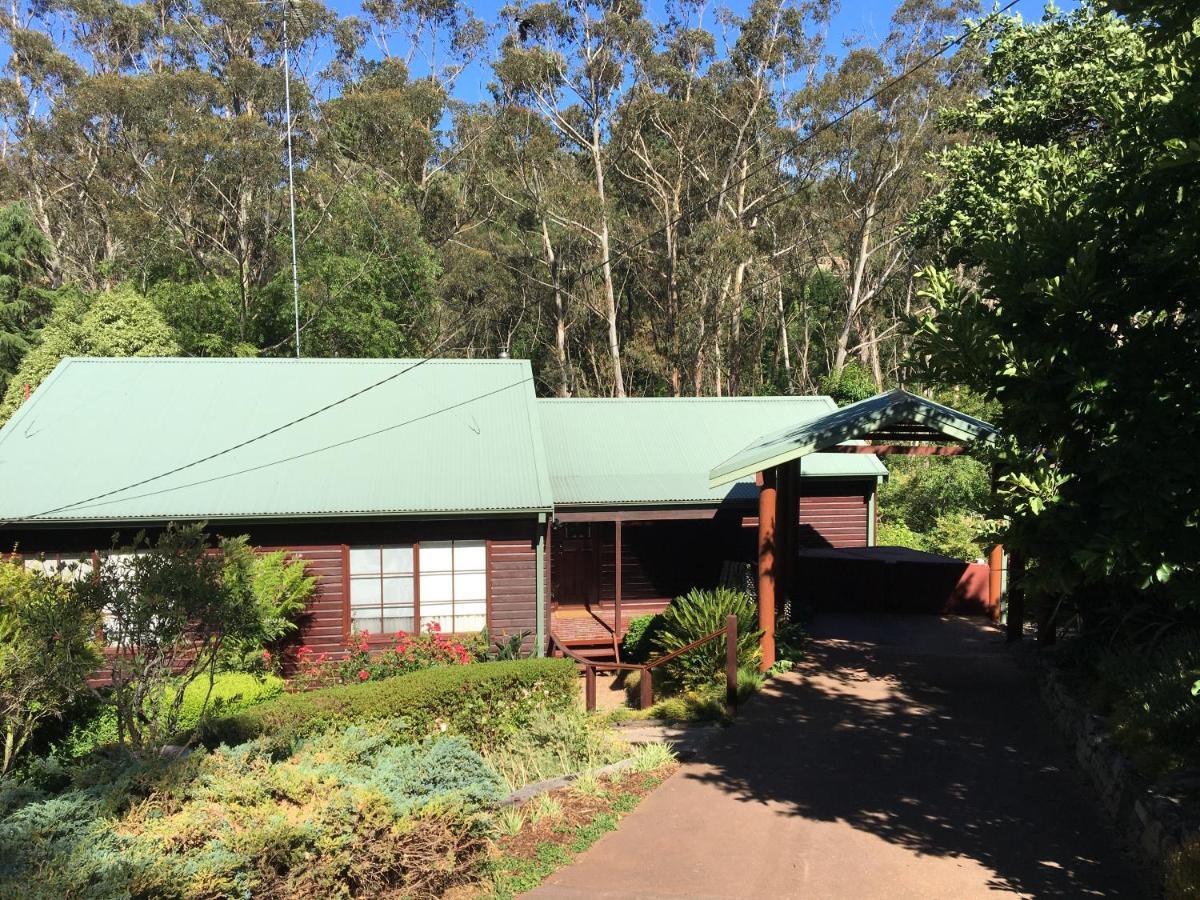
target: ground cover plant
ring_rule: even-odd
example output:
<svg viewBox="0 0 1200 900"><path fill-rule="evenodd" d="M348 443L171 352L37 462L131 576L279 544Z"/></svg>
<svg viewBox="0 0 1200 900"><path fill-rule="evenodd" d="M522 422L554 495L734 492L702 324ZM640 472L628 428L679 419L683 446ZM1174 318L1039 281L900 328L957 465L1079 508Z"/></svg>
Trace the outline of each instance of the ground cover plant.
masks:
<svg viewBox="0 0 1200 900"><path fill-rule="evenodd" d="M7 814L0 823L0 895L40 897L260 897L424 895L441 893L448 885L470 878L486 847L487 816L506 791L502 780L461 737L441 737L407 744L393 722L382 721L333 731L301 741L282 760L261 740L168 763L135 761L126 767L82 770L73 790L54 796L27 789L9 790L0 801Z"/></svg>
<svg viewBox="0 0 1200 900"><path fill-rule="evenodd" d="M577 706L577 675L568 660L523 660L428 670L381 681L295 694L279 693L227 722L279 704L289 712L258 718L258 736L233 746L222 744L178 758L126 754L95 755L29 781L0 783L0 896L61 897L180 897L437 896L485 878L491 838L519 831L525 820L499 809L499 801L514 788L545 777L583 771L579 790L602 794L599 780L585 772L630 754L629 749Z"/></svg>

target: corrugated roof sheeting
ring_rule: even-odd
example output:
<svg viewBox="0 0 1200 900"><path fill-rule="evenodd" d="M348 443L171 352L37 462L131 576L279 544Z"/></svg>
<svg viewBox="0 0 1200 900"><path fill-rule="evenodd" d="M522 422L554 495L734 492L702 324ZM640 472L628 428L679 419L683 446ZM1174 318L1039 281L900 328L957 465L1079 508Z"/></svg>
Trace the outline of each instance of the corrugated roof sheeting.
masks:
<svg viewBox="0 0 1200 900"><path fill-rule="evenodd" d="M966 442L993 440L998 431L992 425L926 398L897 388L836 410L817 418L794 422L777 430L765 430L762 435L712 469L709 483L716 487L745 477L750 474L796 459L803 459L803 471L808 472L811 461L820 456L820 450L853 440L889 425L905 422L917 423L941 434L947 439Z"/></svg>
<svg viewBox="0 0 1200 900"><path fill-rule="evenodd" d="M116 494L41 517L41 521L208 518L250 518L548 510L552 501L529 363L524 360L411 360L67 359L0 432L0 517L19 520L116 489L213 454L309 413L399 372L395 379L301 423L180 472Z"/></svg>
<svg viewBox="0 0 1200 900"><path fill-rule="evenodd" d="M757 490L748 482L711 489L707 477L714 460L724 459L744 446L749 436L815 419L837 409L829 397L768 397L760 398L688 398L542 399L538 405L556 505L708 504L757 497ZM821 454L805 460L804 475L820 477L873 477L887 473L885 468L875 457L845 454Z"/></svg>

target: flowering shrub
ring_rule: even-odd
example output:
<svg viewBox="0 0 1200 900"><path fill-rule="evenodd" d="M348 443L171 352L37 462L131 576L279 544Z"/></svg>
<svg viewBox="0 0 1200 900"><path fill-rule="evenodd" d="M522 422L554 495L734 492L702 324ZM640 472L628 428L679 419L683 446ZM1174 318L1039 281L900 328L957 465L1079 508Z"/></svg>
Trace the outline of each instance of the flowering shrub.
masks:
<svg viewBox="0 0 1200 900"><path fill-rule="evenodd" d="M429 622L425 634L411 634L401 631L396 633L387 647L372 646L365 630L358 635L348 655L334 658L328 653L315 653L306 646L299 649L299 668L292 682L294 688L303 690L375 680L441 666L466 664L472 662L472 654L463 643L443 637L438 622Z"/></svg>

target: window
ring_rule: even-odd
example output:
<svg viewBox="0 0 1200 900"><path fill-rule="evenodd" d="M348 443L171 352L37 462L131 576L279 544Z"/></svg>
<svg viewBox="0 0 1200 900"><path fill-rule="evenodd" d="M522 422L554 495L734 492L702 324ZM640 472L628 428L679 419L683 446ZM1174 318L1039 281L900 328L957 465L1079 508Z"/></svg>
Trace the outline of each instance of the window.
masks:
<svg viewBox="0 0 1200 900"><path fill-rule="evenodd" d="M399 631L413 631L415 618L414 571L414 547L410 545L375 546L350 548L350 585L351 629L356 632L365 630L372 634L387 634Z"/></svg>
<svg viewBox="0 0 1200 900"><path fill-rule="evenodd" d="M420 546L420 617L423 630L430 622L437 622L443 631L461 633L479 631L486 627L487 575L486 571L487 553L485 541L459 541L424 542Z"/></svg>
<svg viewBox="0 0 1200 900"><path fill-rule="evenodd" d="M443 632L468 633L486 628L487 576L487 546L484 540L426 541L417 545L397 545L349 548L351 631L379 634L425 630L430 623L437 623Z"/></svg>

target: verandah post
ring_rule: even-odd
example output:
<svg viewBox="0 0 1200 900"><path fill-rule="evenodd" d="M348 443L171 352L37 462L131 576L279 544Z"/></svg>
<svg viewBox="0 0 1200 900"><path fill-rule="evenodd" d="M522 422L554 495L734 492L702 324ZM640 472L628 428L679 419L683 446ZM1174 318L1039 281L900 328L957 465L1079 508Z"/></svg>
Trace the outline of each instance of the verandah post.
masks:
<svg viewBox="0 0 1200 900"><path fill-rule="evenodd" d="M778 469L772 468L759 473L757 477L760 490L759 499L758 544L758 584L759 628L762 632L760 671L767 671L775 664L776 569L776 530Z"/></svg>
<svg viewBox="0 0 1200 900"><path fill-rule="evenodd" d="M990 617L993 622L999 622L1001 613L1003 578L1004 552L1003 545L997 544L992 547L989 556L989 593Z"/></svg>
<svg viewBox="0 0 1200 900"><path fill-rule="evenodd" d="M738 673L737 632L738 618L732 614L727 617L726 630L726 671L727 691L726 702L729 713L733 715L736 711L737 703L737 677Z"/></svg>
<svg viewBox="0 0 1200 900"><path fill-rule="evenodd" d="M616 519L615 524L615 579L614 602L614 652L619 661L619 648L622 637L622 585L623 577L622 554L623 531L621 519Z"/></svg>

